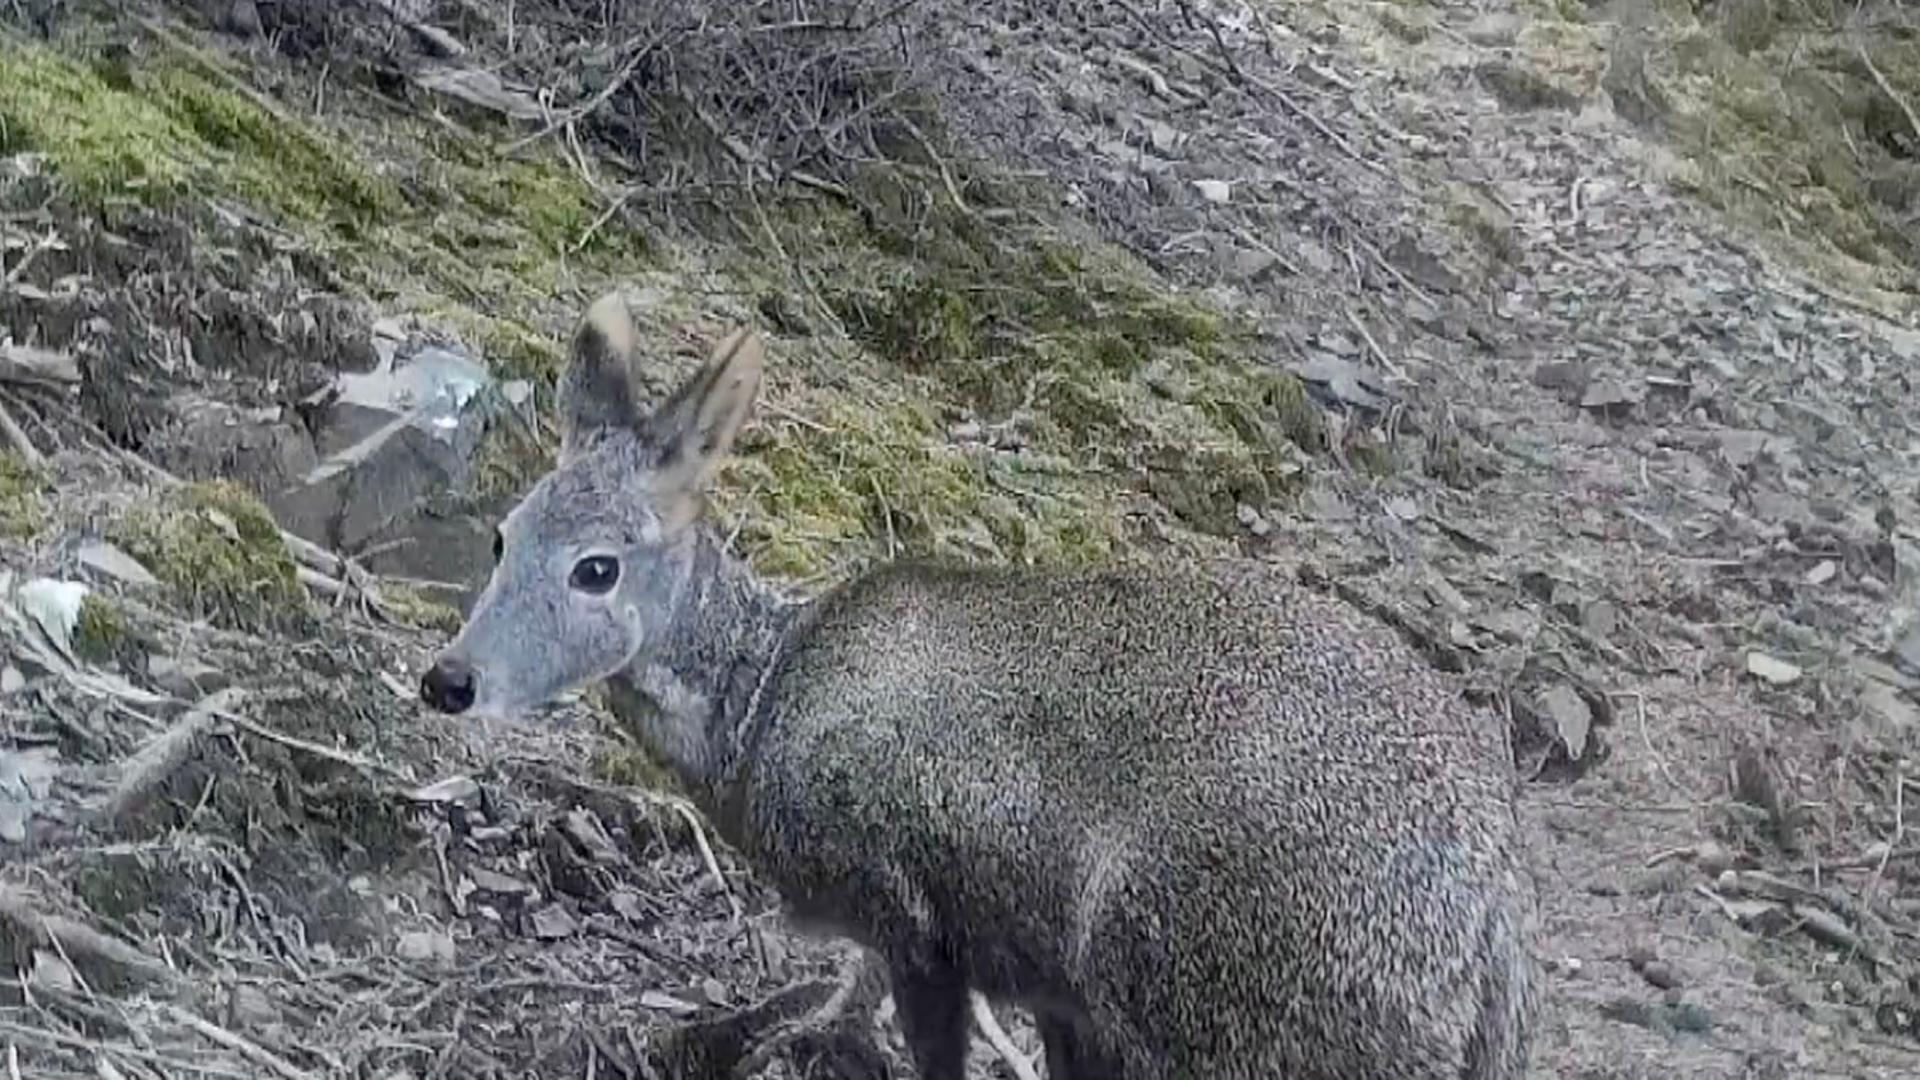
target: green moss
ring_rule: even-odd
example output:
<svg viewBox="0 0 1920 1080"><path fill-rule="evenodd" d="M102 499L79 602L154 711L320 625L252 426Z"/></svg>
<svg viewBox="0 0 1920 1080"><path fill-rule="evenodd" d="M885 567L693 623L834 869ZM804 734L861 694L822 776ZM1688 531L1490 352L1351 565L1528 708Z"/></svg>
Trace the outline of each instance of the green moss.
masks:
<svg viewBox="0 0 1920 1080"><path fill-rule="evenodd" d="M108 598L97 593L90 592L83 598L72 640L75 654L82 659L96 663L104 663L115 659L128 640L129 634L126 620L116 604Z"/></svg>
<svg viewBox="0 0 1920 1080"><path fill-rule="evenodd" d="M495 423L486 431L473 460L472 496L484 505L523 496L532 483L556 466L555 449L540 441L526 425L506 416Z"/></svg>
<svg viewBox="0 0 1920 1080"><path fill-rule="evenodd" d="M1911 158L1898 146L1915 137L1895 97L1920 98L1920 37L1886 33L1860 37L1847 27L1853 9L1816 0L1732 0L1705 7L1666 1L1642 32L1651 43L1644 68L1650 93L1672 114L1664 117L1682 162L1673 179L1683 190L1811 256L1810 269L1888 288L1910 290L1920 250L1897 189L1878 196L1872 180ZM1862 47L1893 91L1891 95L1861 56Z"/></svg>
<svg viewBox="0 0 1920 1080"><path fill-rule="evenodd" d="M0 450L0 538L28 539L38 533L46 518L44 495L49 480L45 474L12 451Z"/></svg>
<svg viewBox="0 0 1920 1080"><path fill-rule="evenodd" d="M244 94L209 77L194 60L168 48L157 61L141 65L90 65L38 45L0 41L0 151L35 150L48 153L56 171L80 193L98 198L137 192L143 202L165 202L197 189L239 198L296 222L357 230L398 207L397 191L376 177L353 152L295 119L272 114Z"/></svg>
<svg viewBox="0 0 1920 1080"><path fill-rule="evenodd" d="M416 145L386 149L411 157L414 200L412 212L400 219L375 263L383 272L429 288L433 295L458 298L495 315L546 303L580 274L617 273L649 258L652 249L644 236L618 220L601 221L600 196L562 162L545 158L501 159L486 144L442 132L408 130Z"/></svg>
<svg viewBox="0 0 1920 1080"><path fill-rule="evenodd" d="M102 204L129 198L148 205L192 205L201 198L240 202L321 253L340 278L369 295L417 305L460 309L523 330L562 293L598 288L650 256L647 239L612 215L603 220L604 196L556 155L536 151L517 159L502 158L484 138L450 132L423 119L383 116L381 124L325 129L300 110L274 108L244 88L245 72L226 78L217 48L198 48L171 36L142 40L140 54L101 59L0 38L0 152L37 151L47 154L54 173L80 198ZM509 357L533 374L549 366L551 351L527 344L533 335L515 332Z"/></svg>
<svg viewBox="0 0 1920 1080"><path fill-rule="evenodd" d="M965 214L903 182L869 175L857 186L859 212L828 201L797 198L772 207L772 228L810 286L877 364L876 380L932 407L918 412L882 405L836 412L828 433L794 430L745 458L736 476L740 490L758 490L740 537L764 570L803 577L828 572L840 554L880 546L909 553L1038 561L1102 559L1128 546L1117 507L1135 494L1147 494L1199 530L1233 533L1238 502L1263 504L1296 491L1304 479L1301 450L1320 447L1319 416L1296 378L1257 362L1258 339L1250 328L1163 284L1115 250L1034 227L998 222L979 201ZM1026 453L949 447L944 428L961 421L1019 428ZM830 372L802 374L805 381L828 381L845 401L868 395ZM1038 471L1016 463L1051 462Z"/></svg>
<svg viewBox="0 0 1920 1080"><path fill-rule="evenodd" d="M858 550L901 555L1051 564L1085 563L1109 556L1118 542L1117 515L1101 493L1063 462L953 448L923 410L903 401L863 407L847 403L832 405L819 417L822 425L761 434L743 441L740 454L727 466L718 500L729 518L741 521L738 543L760 571L780 577L809 578L832 573L838 560Z"/></svg>
<svg viewBox="0 0 1920 1080"><path fill-rule="evenodd" d="M49 154L57 171L79 190L92 195L120 194L134 187L167 197L183 190L197 163L190 152L195 140L154 101L109 84L97 71L42 47L0 38L0 154L34 150Z"/></svg>
<svg viewBox="0 0 1920 1080"><path fill-rule="evenodd" d="M544 391L551 391L557 384L558 377L564 366L566 354L558 345L519 322L511 319L491 319L477 344L490 369L498 377L504 379L524 379Z"/></svg>
<svg viewBox="0 0 1920 1080"><path fill-rule="evenodd" d="M460 612L452 606L432 598L418 588L399 582L384 582L380 587L380 599L385 612L400 623L420 629L452 633L459 630L465 620Z"/></svg>
<svg viewBox="0 0 1920 1080"><path fill-rule="evenodd" d="M1381 441L1366 435L1355 435L1346 447L1349 459L1364 472L1376 478L1390 475L1394 470L1394 459L1391 449Z"/></svg>
<svg viewBox="0 0 1920 1080"><path fill-rule="evenodd" d="M136 509L115 524L108 535L154 572L195 615L237 630L297 626L310 615L307 595L297 576L296 567L269 512L247 490L228 480L190 484L167 496L164 506Z"/></svg>
<svg viewBox="0 0 1920 1080"><path fill-rule="evenodd" d="M608 738L599 741L589 760L589 776L622 787L637 788L655 792L680 792L679 784L671 773L641 747L623 738Z"/></svg>

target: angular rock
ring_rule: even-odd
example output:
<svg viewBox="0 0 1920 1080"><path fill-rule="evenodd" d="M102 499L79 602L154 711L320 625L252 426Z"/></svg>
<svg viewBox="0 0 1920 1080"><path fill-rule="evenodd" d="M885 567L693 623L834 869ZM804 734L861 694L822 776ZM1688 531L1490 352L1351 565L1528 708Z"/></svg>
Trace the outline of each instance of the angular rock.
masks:
<svg viewBox="0 0 1920 1080"><path fill-rule="evenodd" d="M144 565L118 547L108 542L96 540L83 543L75 553L76 557L81 564L96 572L128 584L145 587L157 586L160 582Z"/></svg>
<svg viewBox="0 0 1920 1080"><path fill-rule="evenodd" d="M396 339L396 329L377 326L374 342L381 361L369 372L346 372L302 403L318 459L297 479L268 494L265 501L283 527L301 537L353 556L376 547L381 553L365 562L369 571L454 583L463 593L479 586L490 565L490 523L466 513L453 501L470 488L476 458L493 423L507 421L515 399L525 400L525 384L496 382L480 361L441 345Z"/></svg>

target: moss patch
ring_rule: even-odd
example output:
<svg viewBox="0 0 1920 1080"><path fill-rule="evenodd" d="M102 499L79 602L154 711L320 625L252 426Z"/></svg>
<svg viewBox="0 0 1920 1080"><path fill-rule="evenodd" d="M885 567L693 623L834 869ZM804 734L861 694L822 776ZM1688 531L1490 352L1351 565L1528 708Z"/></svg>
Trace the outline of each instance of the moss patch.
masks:
<svg viewBox="0 0 1920 1080"><path fill-rule="evenodd" d="M227 480L191 484L168 495L163 506L137 509L116 523L108 535L154 572L195 615L233 629L294 628L311 616L306 590L298 581L296 567L268 511L244 488Z"/></svg>
<svg viewBox="0 0 1920 1080"><path fill-rule="evenodd" d="M1584 15L1544 11L1522 41L1582 40L1606 46L1612 61L1604 82L1619 110L1666 132L1682 160L1672 179L1685 191L1809 255L1813 268L1851 283L1912 292L1920 245L1909 220L1920 199L1920 138L1899 102L1920 101L1920 34L1858 34L1847 29L1854 9L1820 0L1733 0L1704 6L1681 0L1650 0L1623 8L1617 25L1583 24ZM1531 60L1558 55L1562 50L1544 47L1529 50Z"/></svg>
<svg viewBox="0 0 1920 1080"><path fill-rule="evenodd" d="M832 573L838 560L862 548L889 554L1048 564L1080 564L1109 556L1119 542L1118 512L1066 461L951 446L925 410L903 399L862 406L836 401L818 414L819 427L793 426L750 433L723 474L719 503L727 519L740 521L739 543L760 571L781 577L808 578Z"/></svg>
<svg viewBox="0 0 1920 1080"><path fill-rule="evenodd" d="M46 521L44 494L48 481L46 475L12 451L0 451L0 538L27 539L36 534Z"/></svg>
<svg viewBox="0 0 1920 1080"><path fill-rule="evenodd" d="M217 81L191 58L168 48L155 61L138 64L123 61L86 63L43 46L0 39L0 152L39 151L47 154L57 172L81 194L98 197L134 194L147 203L169 202L199 188L229 193L294 220L357 230L399 206L398 190L376 176L359 157L296 120L272 114L251 99Z"/></svg>
<svg viewBox="0 0 1920 1080"><path fill-rule="evenodd" d="M371 296L463 317L501 331L510 375L538 375L553 357L526 328L635 267L650 255L647 239L617 218L603 219L605 199L565 163L537 148L518 158L502 158L488 135L454 132L409 114L347 119L329 126L246 90L246 71L227 71L217 49L192 46L179 37L147 37L136 52L103 57L70 43L55 47L0 38L0 152L44 152L55 174L80 200L105 207L124 201L197 210L202 199L240 203L292 235L344 282Z"/></svg>
<svg viewBox="0 0 1920 1080"><path fill-rule="evenodd" d="M128 644L130 637L127 621L117 605L111 599L91 591L83 598L72 640L75 654L82 659L95 663L105 663L115 661Z"/></svg>
<svg viewBox="0 0 1920 1080"><path fill-rule="evenodd" d="M805 544L818 534L845 536L854 522L885 521L871 482L848 488L840 476L868 477L886 490L911 471L927 471L930 478L904 498L951 512L909 515L909 533L887 538L905 548L962 549L1015 559L1098 558L1120 545L1116 501L1132 492L1151 495L1202 532L1231 533L1238 501L1262 503L1294 492L1303 478L1299 449L1318 443L1317 416L1294 377L1258 363L1252 329L1153 279L1145 269L1112 249L1040 228L996 222L983 206L964 212L885 175L874 175L858 189L859 210L825 200L795 199L777 207L772 226L825 305L879 363L878 377L933 405L916 422L878 411L831 437L802 435L757 478L771 489L799 493L771 512L797 512L790 538ZM1018 428L1031 454L966 453L939 446L945 425L958 421ZM1002 479L993 471L1020 460L1057 462L1044 478ZM1039 503L1013 496L1009 520L997 520L1002 496L1039 487ZM774 564L815 565L818 557L781 557ZM831 478L824 493L799 476ZM796 546L763 536L781 553ZM821 466L852 463L845 474ZM1035 528L1011 529L1014 518Z"/></svg>
<svg viewBox="0 0 1920 1080"><path fill-rule="evenodd" d="M403 583L387 582L380 585L380 597L386 613L403 624L420 629L433 630L449 634L457 632L463 624L463 617L455 607L432 598L421 590Z"/></svg>
<svg viewBox="0 0 1920 1080"><path fill-rule="evenodd" d="M471 496L483 507L523 496L532 483L554 467L557 461L555 448L541 441L522 423L510 417L502 417L494 422L484 435L472 463Z"/></svg>

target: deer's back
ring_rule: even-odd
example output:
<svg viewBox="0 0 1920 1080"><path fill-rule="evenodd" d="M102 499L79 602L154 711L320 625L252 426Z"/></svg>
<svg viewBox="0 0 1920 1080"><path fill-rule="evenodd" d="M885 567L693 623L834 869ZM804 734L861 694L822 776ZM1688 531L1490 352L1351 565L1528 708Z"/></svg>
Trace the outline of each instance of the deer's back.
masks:
<svg viewBox="0 0 1920 1080"><path fill-rule="evenodd" d="M974 976L985 988L1044 1002L1051 995L1107 1002L1152 1057L1216 1064L1264 1040L1271 1064L1418 1050L1423 1030L1458 1033L1467 1027L1488 919L1517 887L1508 759L1498 723L1471 710L1386 627L1257 563L1223 562L1071 574L900 566L886 569L822 600L795 635L767 692L768 733L755 768L757 839L791 899L864 924L842 927L881 945L904 934L961 935ZM1370 1026L1368 1012L1422 1013L1412 1032Z"/></svg>

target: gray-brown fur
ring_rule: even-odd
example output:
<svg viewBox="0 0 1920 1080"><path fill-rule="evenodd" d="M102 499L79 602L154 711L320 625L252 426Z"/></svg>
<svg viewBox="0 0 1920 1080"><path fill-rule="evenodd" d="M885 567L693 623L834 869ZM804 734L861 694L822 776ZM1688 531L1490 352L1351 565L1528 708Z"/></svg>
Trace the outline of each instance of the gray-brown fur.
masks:
<svg viewBox="0 0 1920 1080"><path fill-rule="evenodd" d="M1077 573L894 564L862 576L805 606L781 603L697 521L697 495L743 419L760 377L760 342L738 332L659 413L613 424L589 407L566 410L602 426L569 434L572 451L505 521L505 556L470 619L422 690L443 706L462 677L472 713L516 714L583 682L607 677L615 701L804 920L864 942L885 958L909 1044L927 1080L962 1077L969 988L1035 1009L1054 1080L1105 1078L1509 1078L1523 1075L1533 1016L1533 887L1518 846L1511 764L1498 720L1469 708L1386 627L1260 563L1139 564ZM619 341L621 314L597 304L576 341L575 365L626 363ZM569 565L597 552L621 559L620 585L603 597L569 591ZM568 385L605 384L606 369Z"/></svg>

